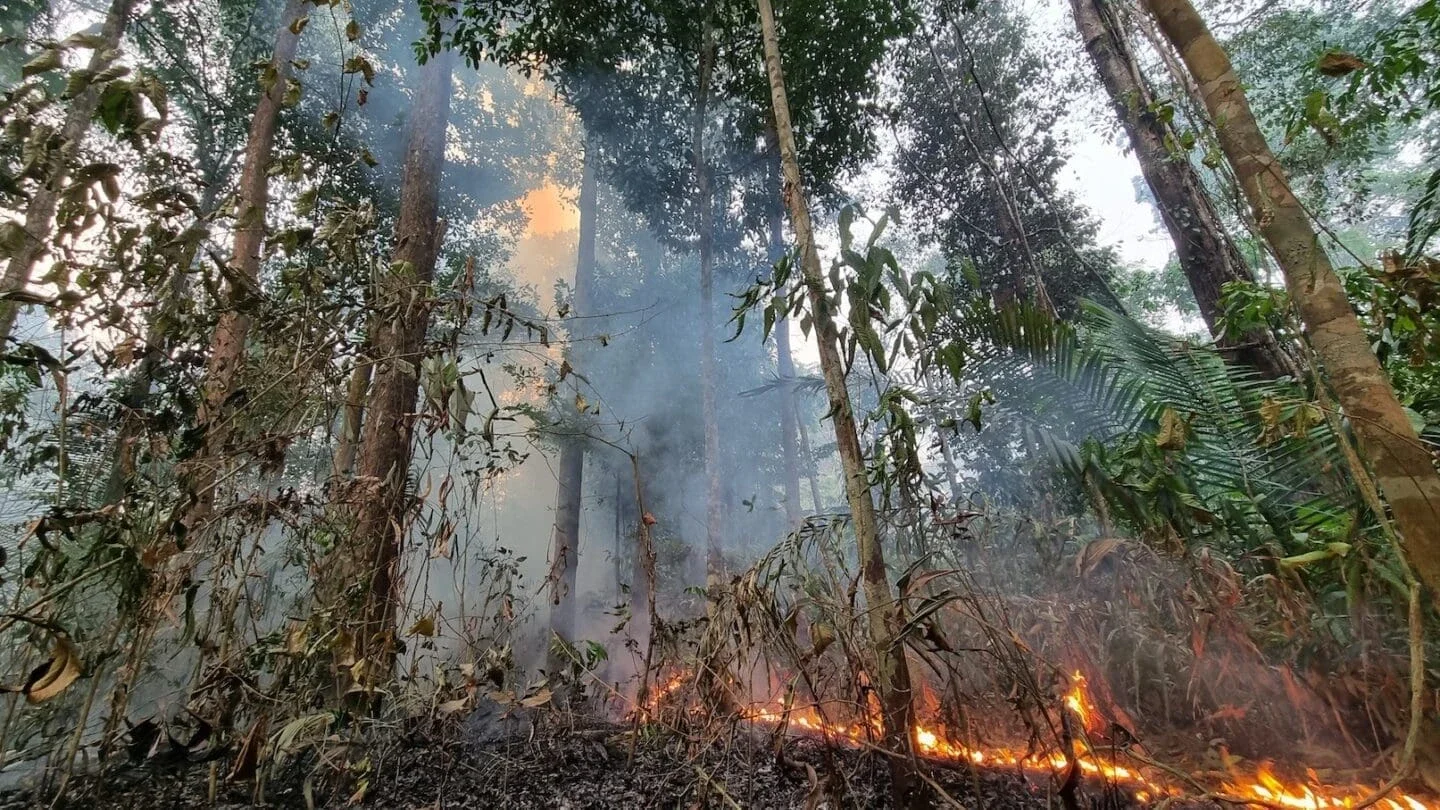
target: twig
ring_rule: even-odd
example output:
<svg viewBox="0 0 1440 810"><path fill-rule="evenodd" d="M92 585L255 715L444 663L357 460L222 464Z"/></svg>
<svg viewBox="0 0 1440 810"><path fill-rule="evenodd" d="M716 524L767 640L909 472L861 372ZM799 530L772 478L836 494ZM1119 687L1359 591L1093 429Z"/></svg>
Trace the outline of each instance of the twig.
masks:
<svg viewBox="0 0 1440 810"><path fill-rule="evenodd" d="M699 765L695 765L694 769L698 777L709 787L714 789L729 807L733 808L733 810L743 810L743 808L726 792L722 786L706 773Z"/></svg>
<svg viewBox="0 0 1440 810"><path fill-rule="evenodd" d="M642 562L647 582L647 641L640 686L637 695L637 702L642 708L635 713L634 729L627 758L627 765L633 766L635 752L639 736L639 727L644 715L643 704L647 694L655 644L656 612L656 594L655 559L648 525L640 474L639 457L637 453L627 453L631 461L638 513L638 530L639 548L636 552L642 555Z"/></svg>

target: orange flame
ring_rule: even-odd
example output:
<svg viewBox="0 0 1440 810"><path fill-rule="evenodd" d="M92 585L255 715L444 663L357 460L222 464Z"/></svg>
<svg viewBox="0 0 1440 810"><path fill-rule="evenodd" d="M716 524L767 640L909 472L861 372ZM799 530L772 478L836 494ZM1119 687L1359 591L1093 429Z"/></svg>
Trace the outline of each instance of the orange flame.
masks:
<svg viewBox="0 0 1440 810"><path fill-rule="evenodd" d="M921 724L916 727L914 741L920 752L933 758L991 768L1014 768L1055 773L1074 765L1086 777L1099 778L1130 788L1136 799L1143 802L1159 796L1181 796L1187 791L1118 763L1078 738L1070 756L1059 750L1027 755L1015 749L1003 747L972 748L951 739L945 729ZM1324 786L1312 771L1308 781L1285 782L1267 765L1261 765L1253 776L1237 778L1222 785L1222 794L1233 800L1254 800L1252 807L1294 808L1298 810L1343 810L1360 806L1375 790L1367 786ZM871 716L867 722L847 725L828 723L814 707L792 707L788 709L778 703L756 703L744 710L744 717L753 723L774 727L784 725L804 733L818 734L862 748L872 745L882 728L879 716ZM1063 704L1087 732L1096 730L1102 718L1088 695L1084 674L1075 671L1070 677L1070 688L1063 698ZM1440 810L1440 802L1393 791L1371 806L1388 810ZM683 671L653 688L642 711L652 716L664 698L673 694L690 679Z"/></svg>

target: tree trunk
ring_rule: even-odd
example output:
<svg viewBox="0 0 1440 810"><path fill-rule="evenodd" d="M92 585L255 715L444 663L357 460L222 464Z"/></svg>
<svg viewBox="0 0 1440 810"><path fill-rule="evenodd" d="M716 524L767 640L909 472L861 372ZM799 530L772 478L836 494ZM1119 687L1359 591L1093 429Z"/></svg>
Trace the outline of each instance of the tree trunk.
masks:
<svg viewBox="0 0 1440 810"><path fill-rule="evenodd" d="M1033 252L1020 215L1018 203L997 169L991 175L994 208L1001 236L1005 243L1013 246L1019 251L1024 267L1028 271L1030 292L1029 297L1038 308L1052 316L1056 317L1056 311L1044 280L1043 274ZM1025 289L1027 285L1022 279L1016 278L1013 289L1017 292ZM986 156L976 156L980 160L986 160Z"/></svg>
<svg viewBox="0 0 1440 810"><path fill-rule="evenodd" d="M1251 206L1260 231L1275 256L1315 352L1358 440L1359 448L1386 497L1408 561L1426 587L1440 590L1440 481L1428 450L1419 440L1374 353L1313 226L1255 120L1242 87L1226 55L1188 0L1146 0L1146 5L1196 81L1223 150Z"/></svg>
<svg viewBox="0 0 1440 810"><path fill-rule="evenodd" d="M654 619L653 607L656 597L656 584L653 579L655 560L650 531L655 519L645 508L648 487L639 475L638 456L626 456L631 467L633 492L628 504L624 507L626 518L632 518L635 529L634 553L632 559L630 590L630 617L627 630L630 638L643 647L642 655L648 653L648 644Z"/></svg>
<svg viewBox="0 0 1440 810"><path fill-rule="evenodd" d="M952 504L958 508L965 500L960 484L959 470L949 440L946 436L947 428L942 425L943 421L940 410L934 403L936 395L930 385L928 373L922 380L927 398L931 401L929 412L938 445L941 452L942 467Z"/></svg>
<svg viewBox="0 0 1440 810"><path fill-rule="evenodd" d="M812 503L812 511L817 514L823 511L823 502L820 492L818 480L819 476L818 465L809 438L809 431L805 421L800 415L798 398L792 398L793 411L796 415L796 421L798 432L800 460L804 468Z"/></svg>
<svg viewBox="0 0 1440 810"><path fill-rule="evenodd" d="M786 518L790 531L798 528L802 520L800 497L798 445L798 423L794 387L795 373L788 318L778 318L774 326L777 357L777 373L780 383L780 414ZM772 125L766 131L767 150L772 167L773 190L772 205L767 213L768 236L767 259L772 265L780 261L784 252L783 225L783 206L780 201L782 183L779 155L778 138Z"/></svg>
<svg viewBox="0 0 1440 810"><path fill-rule="evenodd" d="M323 605L334 609L334 621L354 645L353 658L359 667L338 673L341 688L365 692L388 679L395 655L394 620L398 595L398 566L411 498L407 488L421 362L432 302L431 284L438 255L438 201L450 104L453 54L444 50L420 68L420 81L411 103L393 262L378 284L378 310L369 340L374 360L373 381L362 432L356 479L352 486L355 526L336 546L325 562L319 596Z"/></svg>
<svg viewBox="0 0 1440 810"><path fill-rule="evenodd" d="M276 34L275 45L270 62L275 81L260 95L250 126L237 193L236 211L237 215L230 264L229 298L214 330L196 420L206 433L198 458L191 463L185 490L189 500L181 523L188 534L207 518L214 502L219 461L233 426L224 406L233 393L244 362L245 346L251 321L248 311L260 289L259 274L268 208L268 172L279 115L299 38L294 25L308 6L307 0L287 0Z"/></svg>
<svg viewBox="0 0 1440 810"><path fill-rule="evenodd" d="M892 591L878 534L876 516L838 344L838 332L830 309L802 181L786 93L777 34L770 0L757 0L770 90L785 177L784 194L801 254L800 265L814 319L822 372L824 377L857 543L869 629L875 660L869 678L879 697L883 715L884 744L895 755L890 758L893 796L897 807L908 807L916 787L911 686L901 629L903 612Z"/></svg>
<svg viewBox="0 0 1440 810"><path fill-rule="evenodd" d="M706 587L713 587L723 579L723 496L720 479L720 453L716 404L716 373L713 302L714 227L712 178L704 149L704 138L716 49L713 27L708 17L703 25L699 57L699 74L692 132L692 154L696 188L697 225L700 281L700 368L706 490Z"/></svg>
<svg viewBox="0 0 1440 810"><path fill-rule="evenodd" d="M35 265L46 251L53 231L60 199L69 179L71 164L76 158L86 138L100 101L102 88L92 85L73 100L64 120L60 134L60 145L52 159L54 169L43 186L35 192L26 208L23 226L25 238L24 243L11 258L0 281L0 296L20 291L29 285ZM101 43L93 51L86 69L93 75L103 71L116 57L121 39L136 0L112 0L101 33ZM0 348L13 331L19 308L18 302L0 298Z"/></svg>
<svg viewBox="0 0 1440 810"><path fill-rule="evenodd" d="M166 322L189 292L190 272L203 239L196 238L186 248L176 264L166 292L166 298L151 314L144 341L144 353L139 365L127 383L119 403L122 410L121 422L114 445L114 458L105 488L104 503L108 505L124 501L135 471L135 444L142 437L145 416L156 377L172 346L171 336L166 333ZM196 227L203 227L215 213L223 178L209 177L197 210Z"/></svg>
<svg viewBox="0 0 1440 810"><path fill-rule="evenodd" d="M361 438L365 401L369 390L373 369L367 340L360 348L347 383L346 398L343 408L341 432L332 465L332 476L338 486L348 479L353 471L356 452ZM372 327L367 327L367 331L372 331Z"/></svg>
<svg viewBox="0 0 1440 810"><path fill-rule="evenodd" d="M1140 72L1124 30L1105 0L1070 0L1077 28L1125 130L1176 251L1177 260L1189 283L1202 316L1217 344L1241 361L1272 377L1301 376L1299 367L1268 330L1256 330L1237 341L1227 341L1216 326L1223 310L1220 304L1223 285L1230 282L1255 282L1255 276L1223 229L1220 218L1197 172L1183 153L1171 153L1176 136L1154 112L1155 98L1149 85Z"/></svg>
<svg viewBox="0 0 1440 810"><path fill-rule="evenodd" d="M568 643L574 643L575 607L579 530L583 491L584 453L583 437L566 437L561 448L550 576L552 633ZM597 189L595 141L591 139L586 145L579 206L580 214L575 281L571 303L567 354L572 360L572 365L578 365L580 342L585 336L579 331L584 317L590 315L590 302L596 264L596 205Z"/></svg>

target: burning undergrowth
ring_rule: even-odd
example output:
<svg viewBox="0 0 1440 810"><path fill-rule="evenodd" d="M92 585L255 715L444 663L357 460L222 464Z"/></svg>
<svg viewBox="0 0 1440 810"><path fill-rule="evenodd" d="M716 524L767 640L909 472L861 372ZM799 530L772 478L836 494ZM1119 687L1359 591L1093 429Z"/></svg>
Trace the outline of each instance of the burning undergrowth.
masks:
<svg viewBox="0 0 1440 810"><path fill-rule="evenodd" d="M1067 807L1098 791L1161 804L1189 796L1263 807L1440 807L1421 793L1382 783L1402 764L1410 697L1404 645L1378 643L1341 651L1306 624L1305 593L1279 576L1252 573L1203 551L1181 561L1135 541L1113 538L1066 542L1062 575L1041 578L1025 567L993 524L968 529L918 554L896 583L905 608L903 638L913 681L915 759L1025 775L1046 782ZM874 654L866 641L858 575L844 543L844 520L813 520L715 594L706 618L665 628L657 635L656 673L641 694L639 718L702 740L718 740L739 724L770 734L777 748L786 737L807 737L838 749L881 751L882 723L878 697L867 678ZM1417 774L1427 782L1430 770L1421 757Z"/></svg>

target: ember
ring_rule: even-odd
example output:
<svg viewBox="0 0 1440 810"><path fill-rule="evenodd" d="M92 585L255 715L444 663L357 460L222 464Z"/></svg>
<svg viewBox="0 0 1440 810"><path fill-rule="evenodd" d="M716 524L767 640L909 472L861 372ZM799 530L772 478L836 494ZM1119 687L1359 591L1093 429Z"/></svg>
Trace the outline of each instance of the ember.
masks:
<svg viewBox="0 0 1440 810"><path fill-rule="evenodd" d="M973 748L953 740L943 727L922 725L915 728L915 742L922 753L936 759L996 769L1018 769L1039 773L1059 774L1073 763L1084 776L1126 787L1141 802L1160 797L1181 797L1191 792L1162 778L1149 776L1135 767L1125 766L1082 739L1075 739L1070 757L1058 749L1031 755L1011 747ZM1267 764L1261 764L1253 775L1235 775L1210 797L1249 807L1306 810L1341 810L1345 808L1377 807L1383 810L1440 810L1440 802L1396 791L1374 800L1378 787L1324 785L1313 771L1306 780L1285 781ZM755 704L743 710L745 719L767 727L783 727L860 748L871 748L880 732L880 719L873 716L867 724L843 724L828 722L813 707L785 707L778 703ZM1088 694L1084 674L1077 672L1070 674L1070 687L1062 702L1085 731L1094 731L1101 723L1101 715ZM654 689L644 711L651 717L666 697L676 694L689 679L688 673L674 674Z"/></svg>

